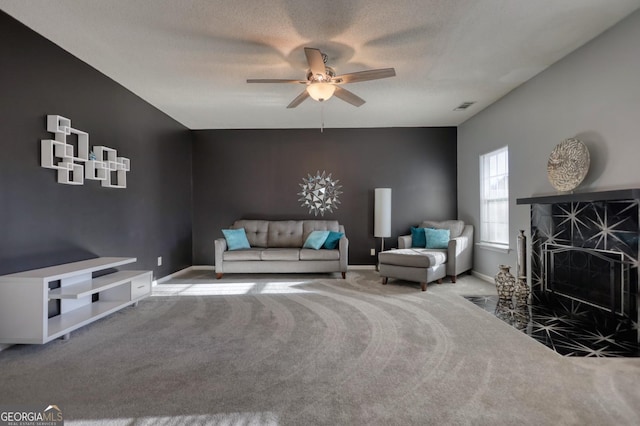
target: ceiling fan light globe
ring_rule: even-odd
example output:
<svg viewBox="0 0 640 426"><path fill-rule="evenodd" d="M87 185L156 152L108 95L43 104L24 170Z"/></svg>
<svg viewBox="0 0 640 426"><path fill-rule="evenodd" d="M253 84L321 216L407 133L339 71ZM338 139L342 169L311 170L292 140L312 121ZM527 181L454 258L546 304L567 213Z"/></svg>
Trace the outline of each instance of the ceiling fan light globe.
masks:
<svg viewBox="0 0 640 426"><path fill-rule="evenodd" d="M325 101L331 98L335 92L336 88L333 84L321 82L313 82L307 86L307 91L311 98L315 100L320 102Z"/></svg>

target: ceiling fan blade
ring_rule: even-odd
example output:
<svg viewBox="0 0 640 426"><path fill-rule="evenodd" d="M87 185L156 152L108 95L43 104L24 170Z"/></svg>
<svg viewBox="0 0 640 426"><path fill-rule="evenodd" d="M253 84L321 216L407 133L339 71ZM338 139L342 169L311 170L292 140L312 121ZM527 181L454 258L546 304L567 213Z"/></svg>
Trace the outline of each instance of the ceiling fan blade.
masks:
<svg viewBox="0 0 640 426"><path fill-rule="evenodd" d="M249 83L294 83L305 84L309 82L307 81L289 79L247 79L246 82Z"/></svg>
<svg viewBox="0 0 640 426"><path fill-rule="evenodd" d="M386 68L384 69L376 69L357 72L340 75L332 78L332 82L337 84L350 83L360 82L365 81L385 78L392 77L396 75L395 68Z"/></svg>
<svg viewBox="0 0 640 426"><path fill-rule="evenodd" d="M326 70L322 54L319 49L305 47L304 48L307 61L311 70L314 75L320 75L325 76Z"/></svg>
<svg viewBox="0 0 640 426"><path fill-rule="evenodd" d="M334 95L339 98L346 102L351 104L357 107L359 107L365 103L365 100L364 100L353 93L349 91L338 86L337 85L335 90Z"/></svg>
<svg viewBox="0 0 640 426"><path fill-rule="evenodd" d="M309 95L306 89L302 92L302 93L295 98L287 107L288 109L297 107L297 106L309 97Z"/></svg>

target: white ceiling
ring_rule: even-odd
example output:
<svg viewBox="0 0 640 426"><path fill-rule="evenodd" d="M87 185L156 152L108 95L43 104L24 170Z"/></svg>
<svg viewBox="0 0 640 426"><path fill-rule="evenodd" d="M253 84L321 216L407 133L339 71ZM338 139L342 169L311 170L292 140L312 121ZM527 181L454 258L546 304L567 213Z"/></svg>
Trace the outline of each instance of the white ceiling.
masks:
<svg viewBox="0 0 640 426"><path fill-rule="evenodd" d="M279 128L314 128L320 126L322 113L326 127L456 126L639 8L640 0L220 0L0 0L1 9L165 112L190 129ZM246 84L246 78L281 78L304 79L307 67L303 47L317 47L329 56L327 64L341 74L373 68L395 67L397 77L342 86L368 101L358 109L334 97L322 105L309 99L293 110L285 106L301 92L303 86L288 84ZM454 113L453 109L465 100L477 102L466 111Z"/></svg>

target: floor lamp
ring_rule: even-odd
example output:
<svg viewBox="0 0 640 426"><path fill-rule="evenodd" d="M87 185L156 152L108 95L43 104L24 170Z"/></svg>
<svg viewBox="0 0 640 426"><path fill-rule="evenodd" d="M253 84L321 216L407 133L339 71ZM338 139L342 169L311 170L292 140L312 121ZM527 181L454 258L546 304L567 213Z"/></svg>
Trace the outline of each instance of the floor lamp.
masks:
<svg viewBox="0 0 640 426"><path fill-rule="evenodd" d="M374 229L374 237L378 237L381 238L381 251L384 251L384 238L391 236L391 188L376 188L375 193Z"/></svg>

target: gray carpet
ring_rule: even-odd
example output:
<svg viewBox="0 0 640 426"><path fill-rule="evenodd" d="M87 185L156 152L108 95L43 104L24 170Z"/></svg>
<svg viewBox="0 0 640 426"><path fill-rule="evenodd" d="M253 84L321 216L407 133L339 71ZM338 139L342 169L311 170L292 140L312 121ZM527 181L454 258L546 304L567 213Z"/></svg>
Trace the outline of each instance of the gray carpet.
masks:
<svg viewBox="0 0 640 426"><path fill-rule="evenodd" d="M493 286L466 275L456 283L432 284L427 292L420 292L418 285L391 280L383 287L374 271L349 271L346 281L330 275L225 276L225 280L214 280L212 271L193 271L188 275L154 287L154 296L141 302L137 308L128 308L73 333L69 341L58 340L43 346L14 346L0 353L0 405L58 404L68 425L83 424L344 425L640 425L640 359L565 358L462 298L461 294L492 294Z"/></svg>

